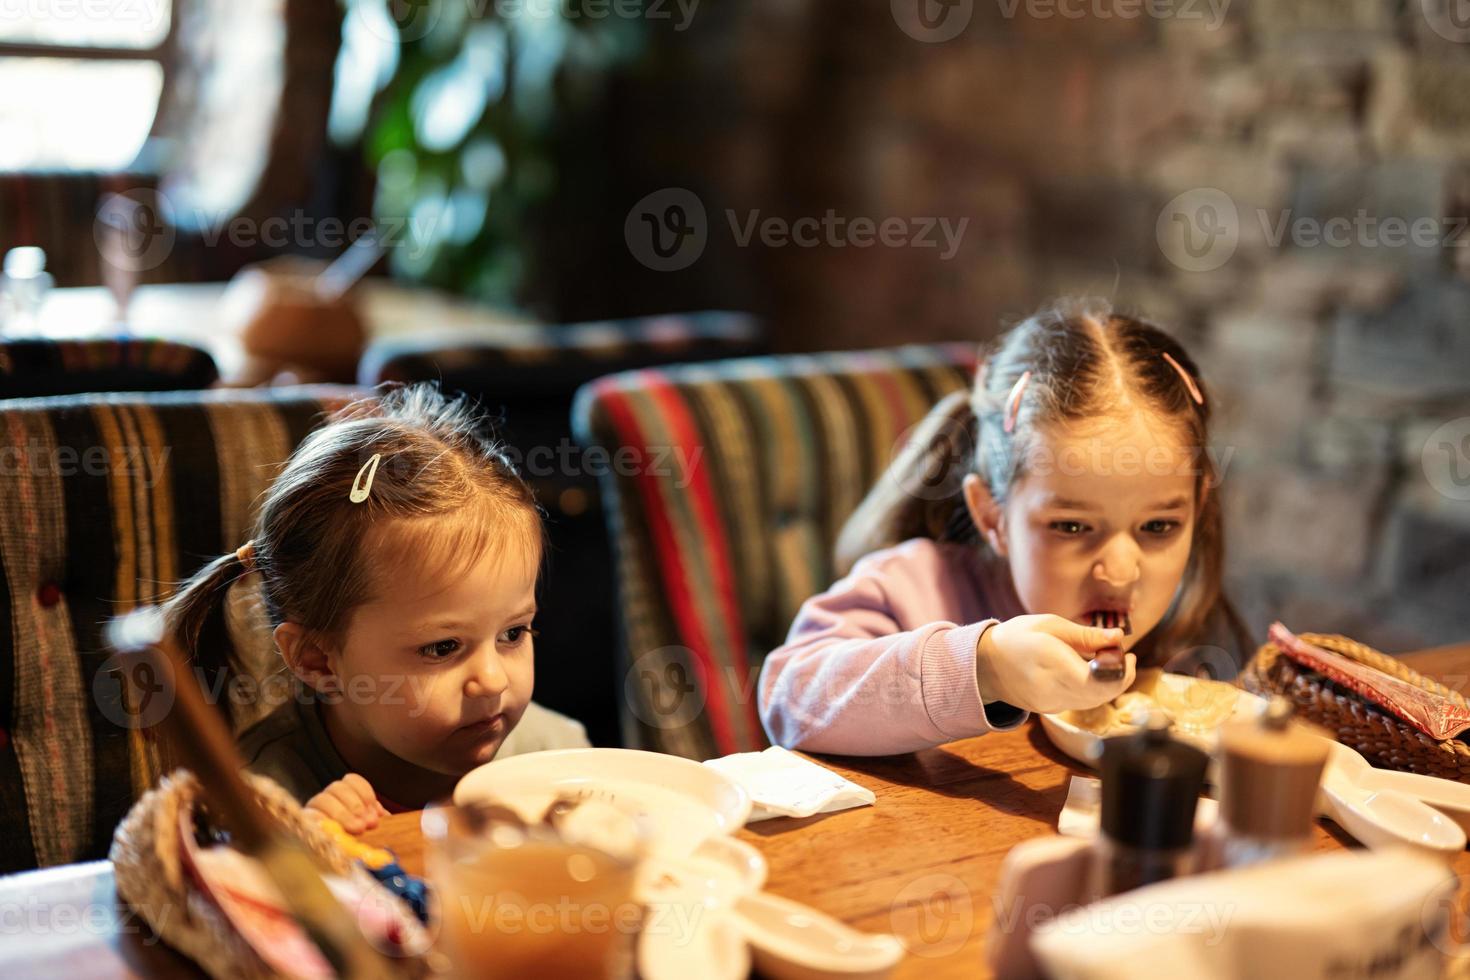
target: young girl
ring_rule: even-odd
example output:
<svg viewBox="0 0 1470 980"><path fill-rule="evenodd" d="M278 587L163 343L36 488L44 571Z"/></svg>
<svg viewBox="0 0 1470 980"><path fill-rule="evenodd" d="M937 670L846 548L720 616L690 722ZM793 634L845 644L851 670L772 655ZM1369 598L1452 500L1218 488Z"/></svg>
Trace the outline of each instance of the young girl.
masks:
<svg viewBox="0 0 1470 980"><path fill-rule="evenodd" d="M1020 725L1028 712L1091 708L1110 700L1131 685L1138 657L1159 664L1214 627L1227 626L1244 646L1241 623L1222 593L1222 530L1215 469L1207 452L1210 406L1193 362L1179 344L1155 326L1096 307L1077 306L1038 313L1009 332L980 369L974 391L941 401L849 522L838 542L839 568L864 554L844 579L803 605L784 644L762 665L758 698L763 725L774 744L813 751L862 755L904 752ZM1086 661L1113 646L1125 650L1122 679L1100 680ZM1096 615L1118 616L1130 631L1091 626ZM961 451L962 479L954 480L955 442L974 448ZM951 494L930 492L947 479Z"/></svg>
<svg viewBox="0 0 1470 980"><path fill-rule="evenodd" d="M240 735L240 748L250 770L269 776L353 833L371 828L385 812L418 808L448 795L462 774L502 753L589 744L581 725L531 703L536 585L543 543L540 513L527 486L498 447L486 439L484 422L463 399L447 400L434 387L421 384L356 403L304 440L264 496L253 539L203 568L169 604L169 625L192 658L202 649L231 651L225 620L225 593L240 575L257 573L276 648L299 684L291 697Z"/></svg>

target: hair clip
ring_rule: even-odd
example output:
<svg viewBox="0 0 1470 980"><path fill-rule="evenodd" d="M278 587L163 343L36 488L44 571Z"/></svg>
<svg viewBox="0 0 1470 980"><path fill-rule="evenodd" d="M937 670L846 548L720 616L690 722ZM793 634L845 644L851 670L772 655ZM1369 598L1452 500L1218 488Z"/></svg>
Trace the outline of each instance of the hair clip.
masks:
<svg viewBox="0 0 1470 980"><path fill-rule="evenodd" d="M254 559L254 544L252 538L236 549L235 556L245 569L247 573L253 571L255 566Z"/></svg>
<svg viewBox="0 0 1470 980"><path fill-rule="evenodd" d="M1014 429L1016 424L1022 397L1026 386L1031 378L1032 372L1028 369L1020 376L1007 399L1006 408L1006 414L1003 428L1005 433L1010 434Z"/></svg>
<svg viewBox="0 0 1470 980"><path fill-rule="evenodd" d="M1191 397L1197 405L1204 405L1204 398L1196 382L1171 354L1165 352L1161 355L1174 369L1180 376L1187 388Z"/></svg>
<svg viewBox="0 0 1470 980"><path fill-rule="evenodd" d="M375 453L363 466L356 475L348 499L353 503L361 503L368 499L381 455ZM364 482L364 474L366 474L366 479Z"/></svg>

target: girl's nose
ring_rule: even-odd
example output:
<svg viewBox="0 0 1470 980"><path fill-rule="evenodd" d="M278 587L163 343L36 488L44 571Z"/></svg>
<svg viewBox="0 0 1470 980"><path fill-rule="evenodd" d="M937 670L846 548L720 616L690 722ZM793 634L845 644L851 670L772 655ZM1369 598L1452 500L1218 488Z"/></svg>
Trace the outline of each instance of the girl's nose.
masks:
<svg viewBox="0 0 1470 980"><path fill-rule="evenodd" d="M466 696L472 698L497 697L507 689L509 682L508 677L498 653L492 647L481 652L473 661L471 671L465 682L464 692Z"/></svg>
<svg viewBox="0 0 1470 980"><path fill-rule="evenodd" d="M1139 550L1131 540L1125 536L1117 536L1109 543L1100 559L1096 563L1093 568L1093 576L1112 588L1124 588L1138 581L1141 575Z"/></svg>

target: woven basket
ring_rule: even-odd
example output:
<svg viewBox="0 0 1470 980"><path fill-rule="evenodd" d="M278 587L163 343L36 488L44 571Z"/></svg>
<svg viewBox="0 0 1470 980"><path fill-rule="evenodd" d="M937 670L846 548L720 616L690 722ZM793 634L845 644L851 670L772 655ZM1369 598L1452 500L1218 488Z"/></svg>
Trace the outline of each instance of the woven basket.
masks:
<svg viewBox="0 0 1470 980"><path fill-rule="evenodd" d="M1241 686L1258 694L1282 694L1294 700L1301 715L1331 731L1341 743L1357 749L1374 766L1430 775L1470 783L1470 745L1458 739L1435 741L1404 720L1282 654L1274 642L1264 644L1241 676ZM1431 692L1465 704L1463 696L1408 667L1396 659L1341 635L1301 634L1303 640Z"/></svg>
<svg viewBox="0 0 1470 980"><path fill-rule="evenodd" d="M183 866L179 829L181 808L193 807L201 789L193 774L181 769L161 779L157 786L138 800L116 830L109 856L114 868L117 893L170 946L188 956L217 980L275 980L278 976L235 931L212 901L194 886ZM389 896L364 868L353 861L287 791L267 778L245 774L266 809L325 863L332 873L359 878ZM404 904L402 924L411 947L423 949L429 944L420 924ZM427 970L421 957L400 958L403 977L423 976Z"/></svg>

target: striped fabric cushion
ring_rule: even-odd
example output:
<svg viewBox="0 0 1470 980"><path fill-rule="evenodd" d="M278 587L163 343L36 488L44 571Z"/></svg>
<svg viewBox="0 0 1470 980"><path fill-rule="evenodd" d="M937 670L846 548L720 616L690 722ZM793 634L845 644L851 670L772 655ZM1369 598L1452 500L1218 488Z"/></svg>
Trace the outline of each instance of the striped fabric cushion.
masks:
<svg viewBox="0 0 1470 980"><path fill-rule="evenodd" d="M567 399L581 385L602 375L644 367L757 354L765 351L760 322L749 314L715 311L552 326L509 326L466 341L463 330L439 336L431 334L380 340L371 345L359 363L359 384L372 385L385 381L441 380L448 388L480 392L502 399Z"/></svg>
<svg viewBox="0 0 1470 980"><path fill-rule="evenodd" d="M99 392L129 392L162 391L207 388L218 379L218 370L211 354L194 346L158 338L134 337L83 339L14 338L0 341L0 399L41 397Z"/></svg>
<svg viewBox="0 0 1470 980"><path fill-rule="evenodd" d="M306 434L352 395L352 388L319 387L264 391L225 391L21 400L0 404L0 755L0 873L104 856L117 820L158 775L165 749L144 738L121 705L118 675L107 669L102 630L109 617L162 599L203 563L243 543L252 528L252 508L276 469ZM201 664L211 677L241 665Z"/></svg>
<svg viewBox="0 0 1470 980"><path fill-rule="evenodd" d="M942 396L970 385L978 356L974 345L948 344L875 351L747 359L621 374L599 380L581 390L575 412L579 439L638 462L609 468L603 487L617 548L625 657L625 735L630 742L696 759L762 748L767 744L757 717L754 686L763 656L782 642L801 602L833 581L832 547L843 523L892 458L907 430Z"/></svg>

